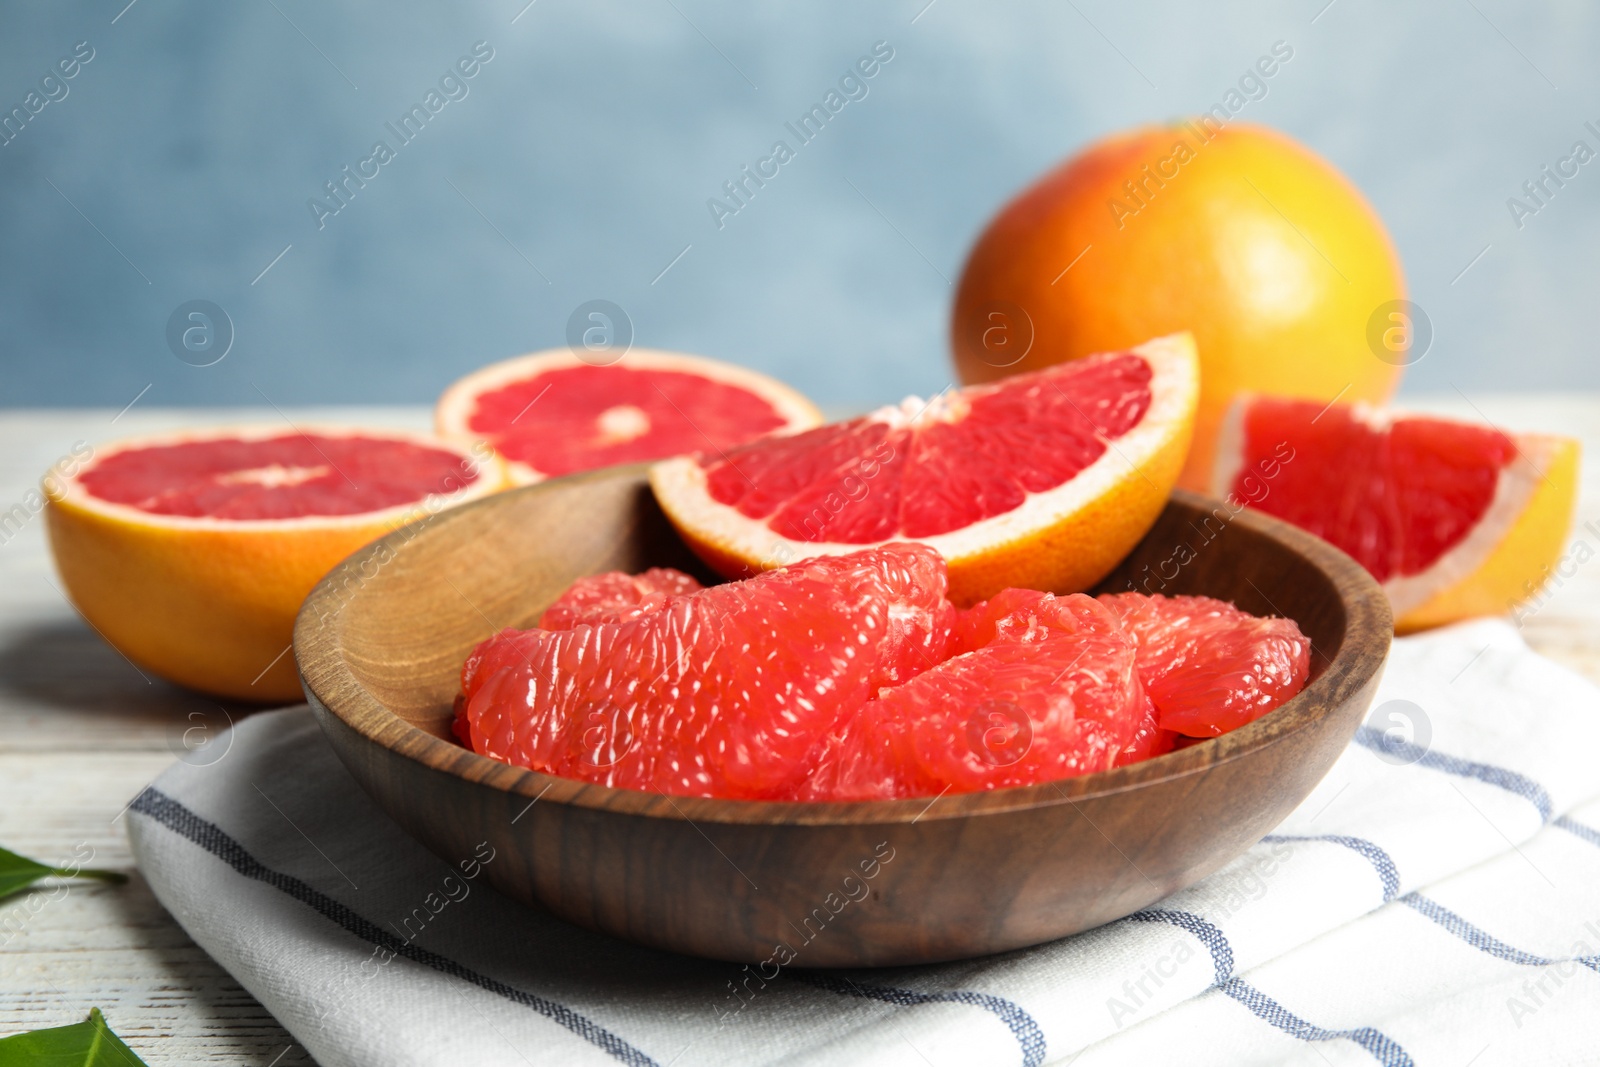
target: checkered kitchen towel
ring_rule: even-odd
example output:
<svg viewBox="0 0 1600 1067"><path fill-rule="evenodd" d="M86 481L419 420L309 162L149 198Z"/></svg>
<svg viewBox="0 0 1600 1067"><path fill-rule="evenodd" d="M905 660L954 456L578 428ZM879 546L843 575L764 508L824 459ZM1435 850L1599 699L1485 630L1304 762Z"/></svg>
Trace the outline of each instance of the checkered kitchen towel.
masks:
<svg viewBox="0 0 1600 1067"><path fill-rule="evenodd" d="M305 707L250 717L231 732L224 757L204 766L178 763L134 802L128 831L144 874L175 918L324 1064L423 1064L839 1065L1261 1063L1427 1065L1600 1064L1600 690L1530 651L1506 623L1480 622L1398 642L1371 718L1322 784L1279 829L1222 872L1116 924L1033 949L955 964L877 971L785 972L751 998L733 995L737 967L632 947L514 904L416 845L369 801L339 764ZM401 924L424 901L435 916L421 929ZM1388 729L1410 734L1384 744Z"/></svg>

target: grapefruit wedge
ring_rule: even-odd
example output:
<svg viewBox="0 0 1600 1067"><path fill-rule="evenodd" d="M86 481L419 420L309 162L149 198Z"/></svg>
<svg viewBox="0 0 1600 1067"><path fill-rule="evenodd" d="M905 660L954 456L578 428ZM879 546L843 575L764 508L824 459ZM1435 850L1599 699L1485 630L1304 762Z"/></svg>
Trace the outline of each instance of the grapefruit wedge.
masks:
<svg viewBox="0 0 1600 1067"><path fill-rule="evenodd" d="M1363 405L1330 405L1289 399L1246 396L1235 402L1225 421L1212 482L1213 492L1273 514L1324 538L1356 559L1381 583L1390 600L1399 632L1408 632L1478 615L1503 613L1532 594L1561 553L1573 520L1580 448L1574 440L1539 434L1507 434L1491 426L1377 410Z"/></svg>
<svg viewBox="0 0 1600 1067"><path fill-rule="evenodd" d="M734 578L813 556L846 554L892 541L917 541L934 548L948 561L951 598L963 607L1012 586L1066 593L1083 590L1105 575L1145 533L1163 507L1187 453L1198 393L1197 358L1190 336L1181 334L1003 380L940 394L928 402L913 398L858 418L795 434L661 462L650 473L655 496L681 535L712 568Z"/></svg>
<svg viewBox="0 0 1600 1067"><path fill-rule="evenodd" d="M767 434L791 433L818 425L823 417L808 399L787 385L754 371L704 357L632 348L616 362L602 366L585 361L566 349L552 349L489 365L453 383L441 396L434 411L437 434L462 443L486 442L502 456L513 484L530 484L547 478L618 464L651 460L694 451L717 452Z"/></svg>
<svg viewBox="0 0 1600 1067"><path fill-rule="evenodd" d="M48 535L69 598L98 632L138 667L174 682L218 696L253 701L285 701L301 698L290 645L294 618L306 594L341 558L398 526L503 488L503 474L494 456L422 435L337 428L287 429L280 427L226 428L125 440L102 446L72 477L46 479Z"/></svg>

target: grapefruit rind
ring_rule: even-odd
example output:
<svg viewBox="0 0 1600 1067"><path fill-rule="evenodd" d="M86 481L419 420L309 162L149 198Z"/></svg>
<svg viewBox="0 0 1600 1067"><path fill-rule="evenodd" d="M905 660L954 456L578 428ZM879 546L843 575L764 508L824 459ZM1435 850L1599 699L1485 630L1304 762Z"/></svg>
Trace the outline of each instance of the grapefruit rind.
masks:
<svg viewBox="0 0 1600 1067"><path fill-rule="evenodd" d="M649 349L631 348L612 365L633 369L671 371L703 377L744 389L766 401L786 421L774 434L796 433L820 425L825 420L815 405L804 395L777 379L741 366L691 354ZM542 350L490 364L450 384L435 403L434 422L436 435L459 444L492 443L469 426L479 396L556 369L589 365L568 348ZM550 476L530 464L502 458L511 485L534 484Z"/></svg>
<svg viewBox="0 0 1600 1067"><path fill-rule="evenodd" d="M949 564L950 598L963 608L1011 586L1071 594L1091 587L1120 561L1156 520L1184 463L1192 431L1199 386L1197 353L1189 334L1176 334L1147 342L1129 350L1145 359L1152 371L1150 405L1140 423L1113 441L1101 456L1061 486L1028 496L1020 506L955 531L913 539L937 550ZM728 577L741 577L813 556L850 554L885 543L808 542L784 538L766 524L712 498L704 469L694 456L659 461L649 475L657 500L680 535L709 566Z"/></svg>
<svg viewBox="0 0 1600 1067"><path fill-rule="evenodd" d="M101 635L140 668L187 687L228 698L260 702L298 700L302 694L293 655L287 655L295 616L305 595L339 560L394 528L504 488L504 473L498 460L424 434L315 426L296 428L320 436L350 436L399 440L450 451L478 464L478 478L455 493L356 515L310 516L279 520L236 520L155 514L92 497L77 478L113 455L134 449L215 439L256 440L293 433L282 426L255 426L143 436L104 446L71 478L47 478L46 528L56 565L70 600Z"/></svg>

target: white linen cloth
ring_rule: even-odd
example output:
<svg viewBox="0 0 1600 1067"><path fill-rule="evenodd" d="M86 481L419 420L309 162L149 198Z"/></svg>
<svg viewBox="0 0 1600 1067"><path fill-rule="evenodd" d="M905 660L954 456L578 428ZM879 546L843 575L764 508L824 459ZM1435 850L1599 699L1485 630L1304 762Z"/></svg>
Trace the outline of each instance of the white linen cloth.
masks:
<svg viewBox="0 0 1600 1067"><path fill-rule="evenodd" d="M757 1065L1134 1064L1383 1064L1387 1065L1600 1064L1600 689L1530 651L1509 624L1487 620L1397 642L1371 717L1322 783L1277 831L1223 871L1123 921L1037 948L942 966L837 972L786 971L751 998L732 993L737 966L673 956L597 936L495 894L473 869L451 869L392 824L348 776L304 707L253 716L234 728L224 757L202 767L178 762L132 804L128 832L142 872L174 918L325 1065ZM426 925L404 921L424 907Z"/></svg>

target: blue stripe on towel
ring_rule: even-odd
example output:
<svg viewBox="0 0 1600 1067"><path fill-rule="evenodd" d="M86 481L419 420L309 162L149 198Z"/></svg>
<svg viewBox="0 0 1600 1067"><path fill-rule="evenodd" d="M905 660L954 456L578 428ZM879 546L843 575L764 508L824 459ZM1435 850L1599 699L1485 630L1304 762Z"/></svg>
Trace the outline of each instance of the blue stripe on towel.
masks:
<svg viewBox="0 0 1600 1067"><path fill-rule="evenodd" d="M1128 920L1140 922L1164 922L1178 927L1190 933L1203 943L1212 956L1215 970L1215 985L1222 985L1233 975L1234 961L1231 946L1220 929L1213 924L1192 913L1166 909L1145 909L1127 916Z"/></svg>
<svg viewBox="0 0 1600 1067"><path fill-rule="evenodd" d="M1382 885L1382 900L1386 904L1397 896L1400 883L1400 878L1396 864L1385 850L1367 839L1343 835L1317 835L1309 836L1287 835L1270 835L1264 838L1264 842L1324 841L1340 845L1354 851L1369 861L1376 870Z"/></svg>
<svg viewBox="0 0 1600 1067"><path fill-rule="evenodd" d="M1502 941L1435 901L1414 892L1400 898L1400 902L1414 909L1468 944L1488 954L1511 963L1530 966L1547 966L1557 963L1574 962L1600 973L1600 955L1581 956L1552 959L1523 951Z"/></svg>
<svg viewBox="0 0 1600 1067"><path fill-rule="evenodd" d="M147 816L222 860L244 877L264 883L306 905L357 938L531 1008L632 1067L658 1067L656 1061L621 1038L568 1007L472 971L461 964L402 939L373 924L342 903L294 877L267 867L250 854L239 842L174 799L153 788L147 788L132 802L131 810Z"/></svg>
<svg viewBox="0 0 1600 1067"><path fill-rule="evenodd" d="M1574 820L1567 816L1561 816L1552 821L1554 825L1595 846L1600 848L1600 831Z"/></svg>
<svg viewBox="0 0 1600 1067"><path fill-rule="evenodd" d="M1384 1067L1414 1067L1414 1061L1397 1042L1372 1027L1344 1030L1331 1030L1316 1026L1300 1018L1258 990L1235 977L1221 986L1223 992L1246 1007L1260 1018L1287 1034L1309 1042L1347 1039L1365 1049Z"/></svg>
<svg viewBox="0 0 1600 1067"><path fill-rule="evenodd" d="M1353 741L1371 750L1405 758L1407 762L1461 777L1475 779L1502 789L1528 800L1538 809L1542 822L1549 822L1553 814L1553 803L1546 789L1535 781L1519 773L1498 766L1468 760L1388 737L1372 727L1362 726L1356 732Z"/></svg>
<svg viewBox="0 0 1600 1067"><path fill-rule="evenodd" d="M798 980L837 994L875 1000L903 1007L931 1003L957 1003L975 1006L994 1013L1007 1025L1017 1040L1022 1052L1024 1067L1039 1067L1047 1056L1047 1043L1041 1027L1031 1015L1012 1001L988 994L970 991L924 993L907 989L861 984L848 978L816 972L792 972Z"/></svg>
<svg viewBox="0 0 1600 1067"><path fill-rule="evenodd" d="M1126 919L1141 922L1164 922L1178 927L1197 937L1211 953L1216 971L1216 988L1246 1007L1259 1018L1285 1033L1309 1042L1343 1039L1350 1040L1370 1053L1384 1067L1414 1067L1414 1062L1402 1046L1378 1030L1369 1027L1347 1030L1332 1030L1316 1026L1296 1016L1274 1000L1241 979L1233 977L1234 956L1227 938L1217 926L1193 913L1172 909L1152 908L1133 913Z"/></svg>

